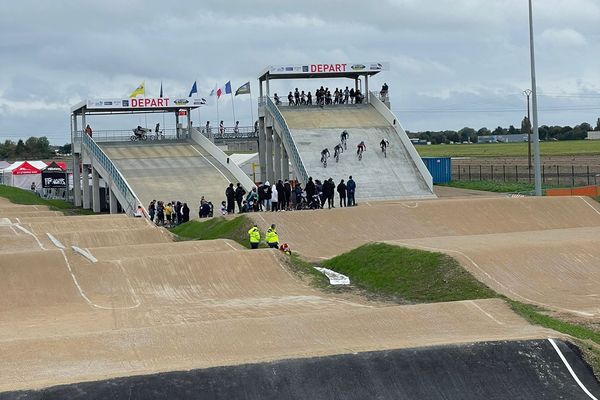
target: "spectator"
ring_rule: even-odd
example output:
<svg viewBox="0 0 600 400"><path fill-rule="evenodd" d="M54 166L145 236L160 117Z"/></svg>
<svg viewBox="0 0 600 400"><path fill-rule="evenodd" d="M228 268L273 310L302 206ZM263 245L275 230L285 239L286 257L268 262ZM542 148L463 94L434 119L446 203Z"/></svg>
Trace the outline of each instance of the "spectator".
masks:
<svg viewBox="0 0 600 400"><path fill-rule="evenodd" d="M285 198L285 188L283 184L282 180L278 180L276 187L277 188L278 198L278 210L284 210L286 209Z"/></svg>
<svg viewBox="0 0 600 400"><path fill-rule="evenodd" d="M265 240L270 248L276 248L276 250L279 246L279 240L278 235L276 231L276 225L272 224L270 228L267 231L265 236Z"/></svg>
<svg viewBox="0 0 600 400"><path fill-rule="evenodd" d="M334 208L335 208L334 203L334 199L335 189L336 187L334 182L332 178L329 178L324 184L324 188L326 184L327 190L326 194L325 192L324 194L327 199L328 207L329 209Z"/></svg>
<svg viewBox="0 0 600 400"><path fill-rule="evenodd" d="M346 86L346 87L343 93L344 93L344 103L347 104L349 103L349 96L350 92L348 88L348 86Z"/></svg>
<svg viewBox="0 0 600 400"><path fill-rule="evenodd" d="M279 106L280 104L281 106L281 102L279 97L276 92L274 95L274 99L275 105Z"/></svg>
<svg viewBox="0 0 600 400"><path fill-rule="evenodd" d="M298 88L295 88L294 96L295 104L296 105L300 105L300 94Z"/></svg>
<svg viewBox="0 0 600 400"><path fill-rule="evenodd" d="M309 179L306 185L305 189L307 197L307 201L311 202L316 191L315 184L312 177L309 177Z"/></svg>
<svg viewBox="0 0 600 400"><path fill-rule="evenodd" d="M300 95L300 104L305 105L306 105L306 95L304 91L302 91Z"/></svg>
<svg viewBox="0 0 600 400"><path fill-rule="evenodd" d="M90 137L94 136L93 135L93 133L92 129L88 123L85 129L85 133Z"/></svg>
<svg viewBox="0 0 600 400"><path fill-rule="evenodd" d="M257 192L257 188L253 187L251 191L248 194L246 198L249 210L247 211L259 211L259 196Z"/></svg>
<svg viewBox="0 0 600 400"><path fill-rule="evenodd" d="M307 103L305 104L309 105L312 105L312 95L310 91L309 91L307 95Z"/></svg>
<svg viewBox="0 0 600 400"><path fill-rule="evenodd" d="M190 210L187 204L188 203L183 203L183 205L181 209L182 221L182 223L185 223L189 221L189 214Z"/></svg>
<svg viewBox="0 0 600 400"><path fill-rule="evenodd" d="M158 201L156 209L156 225L164 225L165 214L164 210L164 206L162 201Z"/></svg>
<svg viewBox="0 0 600 400"><path fill-rule="evenodd" d="M139 204L135 213L135 217L138 218L140 218L144 216L144 212L142 206L140 205Z"/></svg>
<svg viewBox="0 0 600 400"><path fill-rule="evenodd" d="M284 209L289 210L290 210L290 205L292 197L292 188L290 183L289 183L288 179L286 179L283 186L284 188L284 196L285 202Z"/></svg>
<svg viewBox="0 0 600 400"><path fill-rule="evenodd" d="M171 226L172 217L172 213L173 209L172 210L172 205L170 202L165 206L165 210L164 210L167 223L168 223L169 227Z"/></svg>
<svg viewBox="0 0 600 400"><path fill-rule="evenodd" d="M352 178L352 176L349 176L349 180L348 180L346 185L348 206L354 206L356 205L355 200L355 196L356 184Z"/></svg>
<svg viewBox="0 0 600 400"><path fill-rule="evenodd" d="M355 100L355 93L354 88L351 88L349 93L350 99L352 104L354 104Z"/></svg>
<svg viewBox="0 0 600 400"><path fill-rule="evenodd" d="M32 192L36 192L36 186L35 182L32 182L30 188L30 189Z"/></svg>
<svg viewBox="0 0 600 400"><path fill-rule="evenodd" d="M294 98L291 90L288 95L288 105L291 106L294 104Z"/></svg>
<svg viewBox="0 0 600 400"><path fill-rule="evenodd" d="M239 212L241 212L242 204L243 199L246 192L243 188L239 182L238 181L235 191L235 199L237 203Z"/></svg>
<svg viewBox="0 0 600 400"><path fill-rule="evenodd" d="M233 183L230 183L225 192L225 194L227 202L227 213L234 214L235 191L233 187Z"/></svg>
<svg viewBox="0 0 600 400"><path fill-rule="evenodd" d="M219 127L219 131L221 135L223 135L225 131L224 122L225 121L220 121Z"/></svg>
<svg viewBox="0 0 600 400"><path fill-rule="evenodd" d="M200 213L199 217L202 218L206 218L210 216L211 216L211 203L205 201L201 204L200 209Z"/></svg>
<svg viewBox="0 0 600 400"><path fill-rule="evenodd" d="M156 200L152 200L149 205L148 208L149 217L150 221L154 221L154 219L156 208L155 209Z"/></svg>
<svg viewBox="0 0 600 400"><path fill-rule="evenodd" d="M259 182L257 190L258 200L258 209L259 211L263 211L263 203L265 202L266 198L266 190L265 185L262 184L262 182Z"/></svg>
<svg viewBox="0 0 600 400"><path fill-rule="evenodd" d="M299 182L294 188L295 202L296 206L297 205L302 203L302 195L303 191L301 186Z"/></svg>
<svg viewBox="0 0 600 400"><path fill-rule="evenodd" d="M278 210L278 192L275 184L273 184L271 188L271 211L273 212Z"/></svg>
<svg viewBox="0 0 600 400"><path fill-rule="evenodd" d="M257 249L259 245L260 241L260 232L257 224L253 224L255 225L248 231L249 239L250 244L252 249Z"/></svg>
<svg viewBox="0 0 600 400"><path fill-rule="evenodd" d="M262 190L264 193L264 198L263 202L264 210L262 211L270 211L271 207L271 202L272 190L269 181L266 181L264 185L262 186Z"/></svg>
<svg viewBox="0 0 600 400"><path fill-rule="evenodd" d="M205 132L206 134L210 134L211 132L210 122L208 121L207 120L205 127Z"/></svg>
<svg viewBox="0 0 600 400"><path fill-rule="evenodd" d="M339 195L340 199L340 207L346 207L346 183L345 185L343 178L338 185L337 187L337 191Z"/></svg>
<svg viewBox="0 0 600 400"><path fill-rule="evenodd" d="M254 124L254 131L257 135L259 131L259 123L257 119Z"/></svg>
<svg viewBox="0 0 600 400"><path fill-rule="evenodd" d="M227 202L223 201L221 203L220 212L222 216L224 216L228 214L226 203Z"/></svg>
<svg viewBox="0 0 600 400"><path fill-rule="evenodd" d="M239 121L236 121L234 128L234 132L236 135L239 134Z"/></svg>

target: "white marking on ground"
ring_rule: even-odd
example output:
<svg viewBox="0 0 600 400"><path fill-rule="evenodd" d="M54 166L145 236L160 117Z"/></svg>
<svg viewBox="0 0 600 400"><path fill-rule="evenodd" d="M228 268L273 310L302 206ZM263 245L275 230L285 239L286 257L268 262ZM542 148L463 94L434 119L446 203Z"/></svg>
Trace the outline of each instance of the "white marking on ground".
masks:
<svg viewBox="0 0 600 400"><path fill-rule="evenodd" d="M12 223L9 218L0 218L0 225L12 225Z"/></svg>
<svg viewBox="0 0 600 400"><path fill-rule="evenodd" d="M589 391L583 384L575 373L570 365L559 348L558 347L553 339L549 338L548 339L548 340L556 351L566 367L571 375L579 386L590 398L594 400L599 400L595 396L590 393Z"/></svg>
<svg viewBox="0 0 600 400"><path fill-rule="evenodd" d="M46 233L46 234L56 247L60 249L65 249L65 246L56 238L51 234L50 233Z"/></svg>
<svg viewBox="0 0 600 400"><path fill-rule="evenodd" d="M224 242L235 251L238 251L238 249L236 248L227 241Z"/></svg>
<svg viewBox="0 0 600 400"><path fill-rule="evenodd" d="M230 183L232 183L222 171L218 168L207 158L197 149L192 145L189 146L195 151L202 157L212 166L224 177L224 179Z"/></svg>
<svg viewBox="0 0 600 400"><path fill-rule="evenodd" d="M73 250L77 253L81 255L93 263L99 262L98 261L92 254L87 251L76 246L71 246Z"/></svg>
<svg viewBox="0 0 600 400"><path fill-rule="evenodd" d="M87 303L93 307L100 309L107 310L124 310L136 308L141 304L135 295L134 296L137 302L135 305L126 307L107 307L96 304L90 300L84 292L79 283L72 269L64 251L62 249L58 251L60 251L64 259L70 274L74 283L78 290L80 295Z"/></svg>
<svg viewBox="0 0 600 400"><path fill-rule="evenodd" d="M15 225L16 227L25 233L33 237L36 241L39 246L42 250L47 250L43 245L36 235L25 228L19 225Z"/></svg>
<svg viewBox="0 0 600 400"><path fill-rule="evenodd" d="M431 251L453 253L461 255L471 263L478 270L489 279L505 290L513 295L522 299L530 303L538 305L561 310L592 318L595 314L560 307L540 302L533 300L513 291L513 290L494 278L482 268L472 259L467 255L461 251L413 244L409 244L396 241L393 241L393 243L407 247L418 248Z"/></svg>
<svg viewBox="0 0 600 400"><path fill-rule="evenodd" d="M472 305L474 306L478 309L488 317L500 325L504 325L504 323L498 320L492 315L479 306L477 303L472 300L467 301Z"/></svg>
<svg viewBox="0 0 600 400"><path fill-rule="evenodd" d="M587 201L587 199L581 196L577 196L582 200L591 208L598 214L600 215L600 211L599 211L591 204Z"/></svg>
<svg viewBox="0 0 600 400"><path fill-rule="evenodd" d="M18 223L20 224L21 222L19 218L18 217L15 218L17 222Z"/></svg>

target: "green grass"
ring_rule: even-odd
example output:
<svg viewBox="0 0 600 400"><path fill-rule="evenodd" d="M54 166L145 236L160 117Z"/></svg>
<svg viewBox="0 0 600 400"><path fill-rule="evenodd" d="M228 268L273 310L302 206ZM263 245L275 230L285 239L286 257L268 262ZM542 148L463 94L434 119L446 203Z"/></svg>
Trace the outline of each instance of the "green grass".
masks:
<svg viewBox="0 0 600 400"><path fill-rule="evenodd" d="M514 311L532 323L564 333L583 340L591 340L600 346L600 333L588 328L568 322L563 321L544 314L542 310L538 307L513 300L508 299L506 300Z"/></svg>
<svg viewBox="0 0 600 400"><path fill-rule="evenodd" d="M502 193L519 192L530 192L534 190L534 185L527 183L508 182L486 181L452 181L445 184L439 184L439 186L446 186L458 188L476 190Z"/></svg>
<svg viewBox="0 0 600 400"><path fill-rule="evenodd" d="M365 245L322 263L326 267L350 277L351 282L357 286L374 294L389 297L408 302L432 302L453 301L496 297L495 293L477 280L464 269L452 258L443 254L411 249L379 243Z"/></svg>
<svg viewBox="0 0 600 400"><path fill-rule="evenodd" d="M0 185L0 197L6 198L12 203L24 205L42 205L50 207L50 209L64 212L67 214L83 214L81 215L93 214L92 211L80 208L75 208L72 204L62 200L52 200L44 199L30 191L4 185Z"/></svg>
<svg viewBox="0 0 600 400"><path fill-rule="evenodd" d="M234 240L244 246L250 248L249 240L247 231L253 226L253 222L247 217L242 215L232 219L227 219L222 217L218 217L202 221L191 221L175 227L171 229L171 232L184 239L199 240L226 239ZM260 235L264 235L263 231Z"/></svg>
<svg viewBox="0 0 600 400"><path fill-rule="evenodd" d="M427 157L514 157L527 156L527 143L501 143L479 144L463 144L441 145L415 146L420 155ZM578 140L580 141L558 141L540 142L540 153L544 155L595 155L600 154L600 141Z"/></svg>

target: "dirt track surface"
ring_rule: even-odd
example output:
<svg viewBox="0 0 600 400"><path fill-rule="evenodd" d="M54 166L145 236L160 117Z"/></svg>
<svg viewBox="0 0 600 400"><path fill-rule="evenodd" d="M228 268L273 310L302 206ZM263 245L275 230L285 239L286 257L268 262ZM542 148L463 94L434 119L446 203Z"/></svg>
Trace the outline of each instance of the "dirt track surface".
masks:
<svg viewBox="0 0 600 400"><path fill-rule="evenodd" d="M458 199L364 205L353 209L321 210L314 212L257 214L252 217L264 226L275 222L281 241L289 243L292 249L310 257L328 258L370 242L385 241L399 245L446 253L460 260L464 267L489 286L511 298L584 318L600 319L600 209L600 205L588 198L578 197L561 198L518 198Z"/></svg>
<svg viewBox="0 0 600 400"><path fill-rule="evenodd" d="M0 226L0 235L12 244L1 248L0 287L0 391L33 388L119 376L276 360L453 343L545 337L554 333L530 325L513 314L501 300L487 300L407 306L379 304L327 294L309 287L287 269L279 253L271 250L248 251L224 240L205 242L174 242L168 233L137 220L106 217L119 228L108 230L110 224L91 217L57 217L55 222L27 220L23 225L7 222ZM87 249L96 263L72 250L72 245ZM69 221L81 231L59 232L69 228L61 221ZM59 249L46 233L59 240L66 249ZM98 230L88 229L86 225L96 226Z"/></svg>

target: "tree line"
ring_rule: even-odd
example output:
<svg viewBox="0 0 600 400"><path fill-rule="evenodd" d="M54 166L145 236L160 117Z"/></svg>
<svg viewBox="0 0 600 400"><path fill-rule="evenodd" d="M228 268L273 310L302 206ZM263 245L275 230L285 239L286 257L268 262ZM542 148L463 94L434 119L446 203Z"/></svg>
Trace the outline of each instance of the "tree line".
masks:
<svg viewBox="0 0 600 400"><path fill-rule="evenodd" d="M6 160L10 161L21 160L46 159L54 157L57 149L60 153L67 145L58 147L50 145L49 140L45 137L31 137L24 141L20 138L16 143L11 140L5 140L5 142L0 144L0 160ZM67 146L69 147L68 151L70 152L70 144Z"/></svg>
<svg viewBox="0 0 600 400"><path fill-rule="evenodd" d="M521 128L517 128L511 124L507 129L499 126L493 130L484 127L478 130L468 127L463 128L457 131L452 130L436 131L407 132L410 138L416 138L430 142L433 144L464 142L478 143L478 136L525 134L529 131L529 124L524 120ZM582 140L586 138L589 131L600 131L600 118L598 118L595 128L585 122L574 127L568 126L553 126L543 125L538 128L540 140Z"/></svg>

